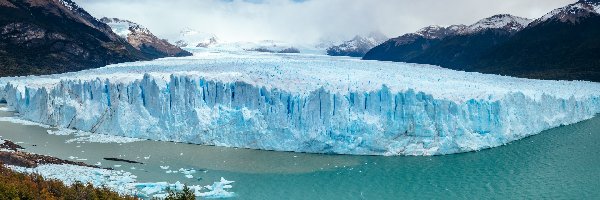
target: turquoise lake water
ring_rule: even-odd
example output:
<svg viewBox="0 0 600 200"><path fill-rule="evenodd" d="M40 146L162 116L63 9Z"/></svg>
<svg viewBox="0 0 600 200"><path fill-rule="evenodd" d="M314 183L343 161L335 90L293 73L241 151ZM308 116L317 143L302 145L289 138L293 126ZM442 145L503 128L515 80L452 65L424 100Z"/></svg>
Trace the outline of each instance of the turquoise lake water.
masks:
<svg viewBox="0 0 600 200"><path fill-rule="evenodd" d="M167 142L145 141L121 144L111 143L65 143L71 136L48 135L45 128L16 124L8 122L0 122L0 134L3 138L18 142L30 152L56 156L65 159L72 156L85 159L86 163L102 162L103 167L122 166L117 168L131 172L138 176L138 182L179 181L189 184L207 185L223 177L234 181L232 190L237 196L233 199L257 199L261 200L280 199L600 199L600 116L572 125L560 127L499 147L476 152L430 157L396 157L329 155L266 151L182 144ZM199 170L190 180L181 174L168 174L159 166L169 166L171 170L182 168L193 168ZM146 164L132 164L102 160L103 157L115 157L139 161ZM0 117L14 114L0 111Z"/></svg>

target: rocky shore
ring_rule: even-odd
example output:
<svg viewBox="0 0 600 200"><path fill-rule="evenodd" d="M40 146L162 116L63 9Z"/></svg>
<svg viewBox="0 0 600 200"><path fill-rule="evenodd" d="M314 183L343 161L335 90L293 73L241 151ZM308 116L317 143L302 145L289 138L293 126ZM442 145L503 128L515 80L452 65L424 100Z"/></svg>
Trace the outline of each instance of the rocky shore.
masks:
<svg viewBox="0 0 600 200"><path fill-rule="evenodd" d="M50 156L29 153L21 151L24 148L17 144L9 140L0 140L0 163L16 166L30 168L34 168L39 165L48 164L67 164L81 166L96 168L100 168L97 166L91 165L81 162L76 162L62 159Z"/></svg>

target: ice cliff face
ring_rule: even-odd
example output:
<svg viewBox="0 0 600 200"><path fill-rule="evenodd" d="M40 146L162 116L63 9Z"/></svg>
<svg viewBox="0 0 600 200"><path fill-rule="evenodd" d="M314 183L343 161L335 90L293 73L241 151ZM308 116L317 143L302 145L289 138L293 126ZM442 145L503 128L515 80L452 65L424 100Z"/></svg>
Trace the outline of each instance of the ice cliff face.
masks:
<svg viewBox="0 0 600 200"><path fill-rule="evenodd" d="M237 54L213 53L199 53L193 57L164 59L153 61L114 65L99 69L52 76L0 79L0 84L5 85L0 92L0 98L5 100L26 119L50 125L77 129L91 132L150 139L270 150L324 153L388 155L435 155L470 151L502 145L556 126L573 123L590 118L600 111L600 84L588 82L540 81L453 71L427 65L365 61L319 56L244 53Z"/></svg>

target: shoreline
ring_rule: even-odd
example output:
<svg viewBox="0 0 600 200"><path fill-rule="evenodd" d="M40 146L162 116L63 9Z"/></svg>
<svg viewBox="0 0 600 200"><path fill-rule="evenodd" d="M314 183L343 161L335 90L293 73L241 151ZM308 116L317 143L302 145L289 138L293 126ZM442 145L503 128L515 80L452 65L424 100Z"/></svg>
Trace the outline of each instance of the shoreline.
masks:
<svg viewBox="0 0 600 200"><path fill-rule="evenodd" d="M92 165L87 164L83 162L78 162L66 160L51 156L31 153L20 151L24 148L17 144L9 140L4 139L0 139L4 143L0 144L0 162L6 165L18 166L19 167L34 168L40 165L51 164L65 164L86 167L101 169L114 170L111 168L102 168L98 166Z"/></svg>

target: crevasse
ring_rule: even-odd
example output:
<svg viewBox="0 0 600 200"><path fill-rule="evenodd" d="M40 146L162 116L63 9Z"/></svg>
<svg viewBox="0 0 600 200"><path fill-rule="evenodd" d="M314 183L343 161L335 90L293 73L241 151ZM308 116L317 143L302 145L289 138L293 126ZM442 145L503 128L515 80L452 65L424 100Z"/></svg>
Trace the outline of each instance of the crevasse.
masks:
<svg viewBox="0 0 600 200"><path fill-rule="evenodd" d="M437 155L471 151L498 146L542 131L550 128L573 123L590 118L600 111L600 95L565 98L543 94L535 99L518 91L510 92L493 99L475 98L463 101L452 101L412 89L402 90L392 90L384 84L378 89L363 91L350 90L342 92L322 87L302 93L264 86L240 80L224 81L217 79L208 79L200 75L172 75L165 81L146 73L141 79L130 81L112 81L108 79L64 80L46 87L33 87L13 85L10 81L0 91L0 96L25 119L49 125L98 133L149 139L235 147L283 151L371 155Z"/></svg>

